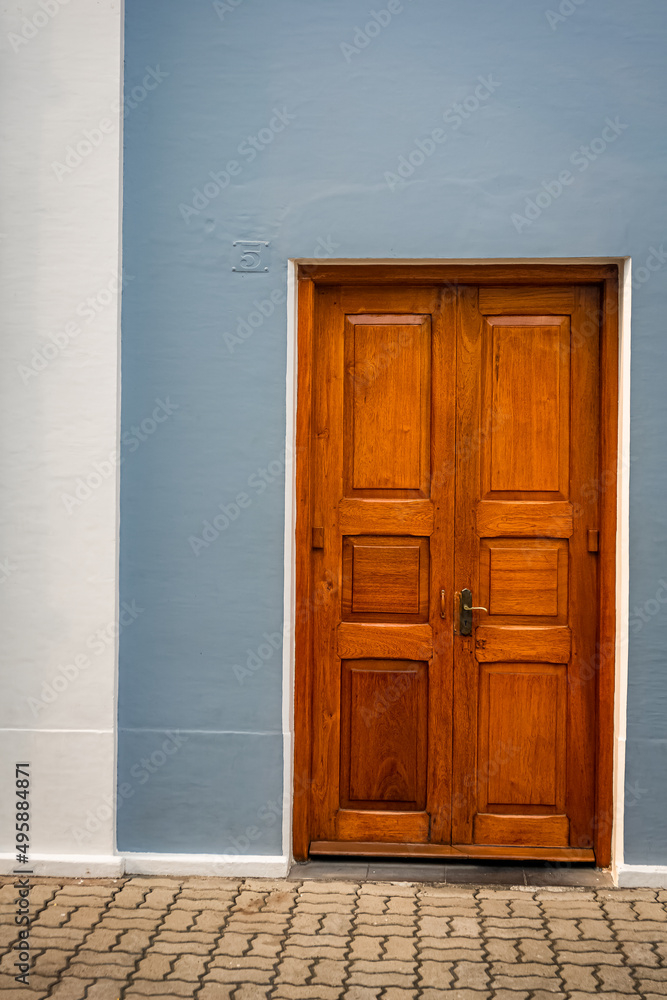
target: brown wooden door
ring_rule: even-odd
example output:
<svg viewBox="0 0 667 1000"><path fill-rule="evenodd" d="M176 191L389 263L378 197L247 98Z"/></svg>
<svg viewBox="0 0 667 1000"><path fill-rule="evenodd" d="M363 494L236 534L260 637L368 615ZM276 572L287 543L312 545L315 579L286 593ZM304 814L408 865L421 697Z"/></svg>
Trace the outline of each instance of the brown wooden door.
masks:
<svg viewBox="0 0 667 1000"><path fill-rule="evenodd" d="M309 838L311 851L492 855L590 856L595 812L595 718L596 568L597 493L586 486L598 480L599 287L381 285L320 287L315 302L311 452L311 613ZM475 607L472 636L460 636L457 592L469 587Z"/></svg>

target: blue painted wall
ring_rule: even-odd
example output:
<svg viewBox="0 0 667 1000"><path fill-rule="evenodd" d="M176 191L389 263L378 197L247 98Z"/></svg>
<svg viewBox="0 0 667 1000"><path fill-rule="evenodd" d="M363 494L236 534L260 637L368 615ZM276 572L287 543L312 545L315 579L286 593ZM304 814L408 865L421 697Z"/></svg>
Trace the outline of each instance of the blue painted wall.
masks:
<svg viewBox="0 0 667 1000"><path fill-rule="evenodd" d="M282 794L281 681L286 340L285 290L287 257L540 257L632 255L635 269L632 328L631 602L626 862L667 864L667 541L665 439L667 424L665 307L667 292L667 152L665 136L667 9L661 0L552 0L419 0L280 0L126 0L126 118L125 122L123 347L122 355L121 598L143 609L121 635L118 845L124 850L279 853L278 811ZM242 239L271 240L269 271L245 276L232 271L232 241ZM170 730L182 741L161 749Z"/></svg>

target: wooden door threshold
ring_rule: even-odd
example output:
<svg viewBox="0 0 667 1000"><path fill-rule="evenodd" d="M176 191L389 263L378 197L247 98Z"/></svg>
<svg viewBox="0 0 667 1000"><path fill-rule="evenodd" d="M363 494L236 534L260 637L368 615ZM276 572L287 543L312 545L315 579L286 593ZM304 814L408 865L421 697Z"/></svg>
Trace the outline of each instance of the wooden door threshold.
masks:
<svg viewBox="0 0 667 1000"><path fill-rule="evenodd" d="M526 860L582 863L595 864L595 852L591 849L531 847L512 847L477 845L450 845L341 841L311 841L310 848L310 855L334 855L367 857L371 856L436 859L525 861Z"/></svg>

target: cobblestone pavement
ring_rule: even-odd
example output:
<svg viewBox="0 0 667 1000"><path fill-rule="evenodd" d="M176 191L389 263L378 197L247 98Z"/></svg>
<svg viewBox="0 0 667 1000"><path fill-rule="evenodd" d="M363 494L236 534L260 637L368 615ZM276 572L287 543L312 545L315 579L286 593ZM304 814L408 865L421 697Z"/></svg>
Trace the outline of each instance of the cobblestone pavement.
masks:
<svg viewBox="0 0 667 1000"><path fill-rule="evenodd" d="M8 878L0 879L0 1000L34 997L58 1000L139 1000L143 998L186 997L198 1000L337 1000L402 1000L450 997L454 1000L585 1000L595 993L609 1000L638 996L651 1000L667 997L667 891L602 888L483 887L400 882L294 881L254 879L128 877L116 880L35 879L30 893L32 966L29 987L15 983L16 891Z"/></svg>

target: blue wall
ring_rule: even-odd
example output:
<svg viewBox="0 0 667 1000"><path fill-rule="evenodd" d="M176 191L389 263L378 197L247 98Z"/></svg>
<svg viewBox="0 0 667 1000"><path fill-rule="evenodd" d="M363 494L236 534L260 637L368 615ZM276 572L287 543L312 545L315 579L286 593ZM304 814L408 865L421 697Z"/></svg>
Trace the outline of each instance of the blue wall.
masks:
<svg viewBox="0 0 667 1000"><path fill-rule="evenodd" d="M273 854L281 851L277 813L282 791L280 632L282 628L286 326L284 299L287 257L499 258L631 255L639 276L633 296L632 338L631 599L626 862L667 864L667 588L667 518L665 461L667 340L664 330L667 266L661 247L667 236L665 109L667 10L662 0L566 0L549 8L549 0L380 0L372 5L357 0L126 0L126 95L125 145L122 412L125 447L121 481L121 598L144 609L121 636L120 696L119 849ZM270 240L269 272L232 273L232 242L241 239ZM169 729L186 739L169 753L159 750ZM157 399L165 403L162 423L151 422ZM154 90L140 89L149 68ZM540 209L525 207L541 190Z"/></svg>

